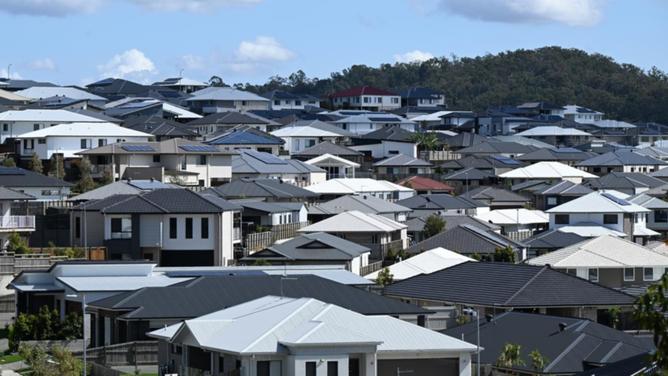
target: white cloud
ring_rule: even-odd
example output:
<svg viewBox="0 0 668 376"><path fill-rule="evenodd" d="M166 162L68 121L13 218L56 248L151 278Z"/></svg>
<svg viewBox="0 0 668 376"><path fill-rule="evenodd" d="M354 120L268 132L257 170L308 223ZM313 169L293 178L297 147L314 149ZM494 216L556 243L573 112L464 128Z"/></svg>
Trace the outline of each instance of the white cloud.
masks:
<svg viewBox="0 0 668 376"><path fill-rule="evenodd" d="M103 0L2 0L0 3L0 11L12 14L21 15L31 15L40 16L61 17L66 16L71 14L88 13L95 11L102 5Z"/></svg>
<svg viewBox="0 0 668 376"><path fill-rule="evenodd" d="M183 69L188 70L199 70L204 69L206 64L205 59L201 56L191 54L187 54L180 57L180 65Z"/></svg>
<svg viewBox="0 0 668 376"><path fill-rule="evenodd" d="M402 63L418 62L422 62L434 58L434 55L428 52L418 50L414 50L401 54L395 54L394 57L395 62Z"/></svg>
<svg viewBox="0 0 668 376"><path fill-rule="evenodd" d="M606 0L441 0L441 6L451 12L468 18L489 21L512 23L555 22L573 26L591 26L599 22L601 18L603 6Z"/></svg>
<svg viewBox="0 0 668 376"><path fill-rule="evenodd" d="M13 79L23 79L23 77L17 72L13 70L10 70L10 78ZM1 68L0 71L0 78L7 78L7 69L5 68ZM0 87L1 89L1 85Z"/></svg>
<svg viewBox="0 0 668 376"><path fill-rule="evenodd" d="M271 37L263 36L259 36L253 41L242 41L239 46L236 52L236 55L239 61L254 62L283 61L292 59L294 57L294 53L281 45L277 40Z"/></svg>
<svg viewBox="0 0 668 376"><path fill-rule="evenodd" d="M130 49L114 56L106 63L98 66L98 69L103 77L125 78L129 75L140 76L150 74L157 73L155 65L149 58L145 56L143 52L137 49Z"/></svg>
<svg viewBox="0 0 668 376"><path fill-rule="evenodd" d="M231 5L252 5L261 2L261 0L129 0L132 2L140 6L150 10L165 11L177 11L200 12L204 12Z"/></svg>
<svg viewBox="0 0 668 376"><path fill-rule="evenodd" d="M39 59L35 60L30 63L30 67L33 69L40 70L47 70L51 71L56 69L56 65L54 61L50 58L46 57L48 58Z"/></svg>

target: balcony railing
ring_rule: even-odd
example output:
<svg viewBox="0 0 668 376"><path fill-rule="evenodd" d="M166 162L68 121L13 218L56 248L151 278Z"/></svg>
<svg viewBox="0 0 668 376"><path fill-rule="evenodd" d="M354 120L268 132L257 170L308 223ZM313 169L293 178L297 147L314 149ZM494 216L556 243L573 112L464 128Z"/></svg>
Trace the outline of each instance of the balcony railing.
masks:
<svg viewBox="0 0 668 376"><path fill-rule="evenodd" d="M35 216L15 216L11 215L9 216L4 216L0 217L0 230L35 230Z"/></svg>
<svg viewBox="0 0 668 376"><path fill-rule="evenodd" d="M238 241L242 239L242 235L241 228L239 227L234 227L233 230L233 241Z"/></svg>

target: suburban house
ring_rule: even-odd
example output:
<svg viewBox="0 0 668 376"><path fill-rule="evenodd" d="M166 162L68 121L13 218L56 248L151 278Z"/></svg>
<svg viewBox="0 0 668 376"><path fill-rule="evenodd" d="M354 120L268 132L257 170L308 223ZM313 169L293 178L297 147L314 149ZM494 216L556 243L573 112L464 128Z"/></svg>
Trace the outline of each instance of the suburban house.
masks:
<svg viewBox="0 0 668 376"><path fill-rule="evenodd" d="M456 130L462 130L462 128L473 124L475 120L475 114L471 111L450 111L438 110L438 111L413 117L409 119L421 125L419 127L423 129Z"/></svg>
<svg viewBox="0 0 668 376"><path fill-rule="evenodd" d="M408 245L407 227L406 225L377 214L365 213L355 210L351 210L336 215L299 229L298 232L303 233L325 232L356 243L367 248L371 249L371 258L375 260L382 260L390 250L395 251L406 249Z"/></svg>
<svg viewBox="0 0 668 376"><path fill-rule="evenodd" d="M479 227L500 234L501 228L498 226L491 223L482 221L473 216L457 214L447 214L441 216L445 223L443 230L444 231L457 227L463 224L467 224ZM430 234L425 233L426 222L431 215L424 215L411 217L406 222L408 229L408 234L411 240L411 244L417 244L428 238L426 235L434 236ZM427 248L423 248L421 251L427 250Z"/></svg>
<svg viewBox="0 0 668 376"><path fill-rule="evenodd" d="M588 180L585 185L594 190L613 190L630 195L634 195L647 192L655 188L659 189L663 189L666 184L664 180L639 172L617 172L613 171L597 179Z"/></svg>
<svg viewBox="0 0 668 376"><path fill-rule="evenodd" d="M526 263L533 265L548 265L553 268L608 287L618 289L641 286L646 286L656 283L668 269L668 256L619 237L604 235L599 237L588 239L576 244L527 260Z"/></svg>
<svg viewBox="0 0 668 376"><path fill-rule="evenodd" d="M504 179L511 184L515 184L530 180L545 180L553 182L564 180L579 184L585 179L597 178L597 176L574 167L569 166L565 164L557 162L539 162L534 164L512 170L499 175L500 178Z"/></svg>
<svg viewBox="0 0 668 376"><path fill-rule="evenodd" d="M320 99L314 96L306 94L297 94L279 90L274 90L262 95L264 97L270 100L270 110L292 110L297 109L302 110L309 107L320 108Z"/></svg>
<svg viewBox="0 0 668 376"><path fill-rule="evenodd" d="M375 159L380 159L402 154L412 157L417 157L417 145L413 138L415 133L396 126L389 126L373 131L358 137L353 138L353 146L350 146L351 149L361 152Z"/></svg>
<svg viewBox="0 0 668 376"><path fill-rule="evenodd" d="M409 132L414 132L416 129L416 123L410 120L400 116L388 113L371 113L368 112L364 113L350 115L332 122L336 126L355 135L361 136L388 127L398 127Z"/></svg>
<svg viewBox="0 0 668 376"><path fill-rule="evenodd" d="M306 161L323 155L328 154L354 162L360 165L363 161L362 153L345 146L328 141L324 141L313 146L305 149L300 152L292 154L290 158Z"/></svg>
<svg viewBox="0 0 668 376"><path fill-rule="evenodd" d="M304 162L322 169L327 172L327 179L346 178L355 178L355 171L361 167L360 164L339 156L327 153L315 157L304 161Z"/></svg>
<svg viewBox="0 0 668 376"><path fill-rule="evenodd" d="M268 130L268 126L277 124L269 120L248 112L241 112L230 110L229 111L217 112L209 114L199 119L196 119L187 123L186 126L195 131L201 136L205 138L213 138L221 132L225 132L240 126L252 128L265 132Z"/></svg>
<svg viewBox="0 0 668 376"><path fill-rule="evenodd" d="M207 114L220 112L233 111L264 110L268 110L270 101L264 97L248 92L229 87L209 87L192 92L190 97L185 100L192 110L199 113Z"/></svg>
<svg viewBox="0 0 668 376"><path fill-rule="evenodd" d="M329 96L332 106L336 108L355 109L373 111L386 111L396 109L401 107L401 97L394 93L381 89L368 86L356 87L334 93Z"/></svg>
<svg viewBox="0 0 668 376"><path fill-rule="evenodd" d="M500 155L495 155L481 156L471 155L458 159L448 160L441 164L441 168L447 171L456 171L472 168L491 174L489 175L497 176L501 174L526 165L525 163L511 158Z"/></svg>
<svg viewBox="0 0 668 376"><path fill-rule="evenodd" d="M285 143L283 139L254 128L246 126L240 126L224 131L218 133L210 138L206 143L212 145L220 145L223 149L228 150L248 149L268 153L275 155L279 155L280 151Z"/></svg>
<svg viewBox="0 0 668 376"><path fill-rule="evenodd" d="M29 233L35 230L35 215L19 215L12 211L12 204L17 201L24 202L36 199L26 194L6 187L0 186L0 250L4 250L7 245L9 237L12 233L24 234Z"/></svg>
<svg viewBox="0 0 668 376"><path fill-rule="evenodd" d="M289 154L293 154L301 152L322 142L328 141L337 144L352 136L352 134L328 123L323 122L319 120L300 120L284 126L270 133L284 140L285 142L284 148Z"/></svg>
<svg viewBox="0 0 668 376"><path fill-rule="evenodd" d="M305 187L305 189L320 195L322 200L327 200L346 195L362 195L366 194L387 200L393 202L414 196L415 190L384 180L378 180L367 178L337 178L327 180L323 182Z"/></svg>
<svg viewBox="0 0 668 376"><path fill-rule="evenodd" d="M610 191L595 191L545 211L550 215L550 230L566 226L593 226L606 228L622 234L632 241L645 244L650 238L660 234L646 227L648 217L651 210L623 199L618 192Z"/></svg>
<svg viewBox="0 0 668 376"><path fill-rule="evenodd" d="M443 182L432 179L426 177L418 176L412 176L401 180L396 184L402 185L415 190L418 194L447 193L452 194L455 188Z"/></svg>
<svg viewBox="0 0 668 376"><path fill-rule="evenodd" d="M640 154L630 150L615 150L585 160L577 163L577 166L591 173L601 176L613 171L618 172L633 172L650 173L661 169L667 166L667 162L645 155Z"/></svg>
<svg viewBox="0 0 668 376"><path fill-rule="evenodd" d="M509 311L534 312L564 316L584 318L597 322L605 316L609 308L616 307L628 310L635 304L635 297L623 293L553 269L548 266L537 266L521 264L490 262L466 262L429 274L423 274L391 284L385 288L385 295L425 307L449 305L457 307L460 312L466 308L473 308L483 315L490 314L494 315Z"/></svg>
<svg viewBox="0 0 668 376"><path fill-rule="evenodd" d="M431 170L432 164L424 160L407 155L401 154L397 154L381 160L373 164L373 167L377 174L381 176L403 176L421 174L419 175L431 174Z"/></svg>
<svg viewBox="0 0 668 376"><path fill-rule="evenodd" d="M533 163L545 161L554 162L558 162L572 166L574 166L579 162L593 157L597 155L596 153L584 151L574 148L569 148L564 147L560 148L542 148L518 157L517 160L524 162Z"/></svg>
<svg viewBox="0 0 668 376"><path fill-rule="evenodd" d="M232 156L232 179L236 180L244 178L249 179L279 179L296 185L303 186L314 184L318 184L326 181L326 171L318 167L293 159L283 159L268 153L251 150L238 149L238 155Z"/></svg>
<svg viewBox="0 0 668 376"><path fill-rule="evenodd" d="M358 275L363 275L369 264L369 259L371 251L368 247L360 245L337 236L322 232L315 232L301 235L284 241L280 241L262 250L252 253L240 260L250 264L260 261L275 265L291 264L296 265L319 265L324 264L345 265L346 269Z"/></svg>
<svg viewBox="0 0 668 376"><path fill-rule="evenodd" d="M171 77L158 82L153 83L152 86L162 86L174 90L185 93L191 93L195 91L199 90L208 86L206 83L192 79L181 77Z"/></svg>
<svg viewBox="0 0 668 376"><path fill-rule="evenodd" d="M22 90L16 91L15 94L34 100L42 100L55 97L67 98L69 99L78 101L83 100L94 106L101 107L108 101L108 99L74 87L48 86L32 86Z"/></svg>
<svg viewBox="0 0 668 376"><path fill-rule="evenodd" d="M471 189L459 196L485 204L490 207L491 210L513 208L523 208L528 204L530 200L516 193L502 188L481 186L476 188Z"/></svg>
<svg viewBox="0 0 668 376"><path fill-rule="evenodd" d="M365 316L353 311L311 298L294 298L267 296L258 299L153 331L148 336L159 340L158 366L185 375L200 373L219 374L221 369L243 376L260 375L326 375L333 376L364 375L370 376L394 374L397 369L404 369L416 374L437 374L471 376L471 354L477 349L474 345L389 316Z"/></svg>
<svg viewBox="0 0 668 376"><path fill-rule="evenodd" d="M538 140L555 146L564 147L570 147L586 143L592 136L591 134L575 128L568 128L557 126L537 126L515 134L518 136L530 138Z"/></svg>
<svg viewBox="0 0 668 376"><path fill-rule="evenodd" d="M139 194L129 195L114 195L104 199L84 202L71 210L72 243L78 246L106 246L107 258L113 260L152 260L164 266L226 266L234 259L233 246L241 241L241 207L216 196L196 193L185 189L157 189Z"/></svg>
<svg viewBox="0 0 668 376"><path fill-rule="evenodd" d="M151 97L127 97L105 104L104 114L119 119L131 119L135 117L152 116L159 116L164 118L181 122L186 122L195 119L200 119L202 115L192 112L185 108L166 101L164 101Z"/></svg>
<svg viewBox="0 0 668 376"><path fill-rule="evenodd" d="M213 194L228 200L249 200L273 202L313 202L319 195L308 190L278 179L238 179L220 186L210 188L204 192Z"/></svg>
<svg viewBox="0 0 668 376"><path fill-rule="evenodd" d="M561 231L565 228L559 228L561 229L556 229L544 231L522 241L527 248L527 257L532 258L567 247L586 240L590 238L573 232L569 232Z"/></svg>
<svg viewBox="0 0 668 376"><path fill-rule="evenodd" d="M412 211L411 209L383 199L367 194L362 194L358 195L344 195L329 201L316 204L309 206L308 210L309 218L313 219L314 224L319 220L351 210L357 210L366 213L381 215L398 222L405 222Z"/></svg>
<svg viewBox="0 0 668 376"><path fill-rule="evenodd" d="M578 123L582 123L587 124L603 120L604 113L599 111L594 110L584 107L576 105L567 105L563 106L563 110L561 116L568 120L574 121Z"/></svg>
<svg viewBox="0 0 668 376"><path fill-rule="evenodd" d="M183 284L161 287L145 287L132 291L122 292L90 303L88 309L97 325L96 335L91 339L95 347L100 346L149 339L145 333L216 311L270 295L298 298L307 297L334 304L367 316L386 315L423 319L430 314L425 309L369 292L363 289L340 283L312 274L290 275L269 275L247 268L249 273L241 273L231 270L227 273L209 273L192 279Z"/></svg>
<svg viewBox="0 0 668 376"><path fill-rule="evenodd" d="M627 197L627 201L631 203L637 204L643 207L651 210L647 220L646 227L652 230L656 231L665 236L668 231L668 202L659 198L645 194L639 194L631 197Z"/></svg>
<svg viewBox="0 0 668 376"><path fill-rule="evenodd" d="M107 198L114 195L134 195L157 189L180 188L180 186L172 184L166 184L156 180L133 180L121 180L110 183L68 198L68 201L77 202L106 199Z"/></svg>
<svg viewBox="0 0 668 376"><path fill-rule="evenodd" d="M58 109L28 109L19 111L13 110L0 112L0 143L4 143L7 138L13 139L27 133L64 123L102 123L106 121L97 118L70 111Z"/></svg>
<svg viewBox="0 0 668 376"><path fill-rule="evenodd" d="M297 202L276 202L254 201L239 201L237 204L243 208L243 217L244 225L249 225L248 230L256 231L262 228L267 228L269 229L283 225L298 225L303 226L307 224L308 214L306 207L303 203ZM247 232L245 227L243 232Z"/></svg>
<svg viewBox="0 0 668 376"><path fill-rule="evenodd" d="M647 338L642 338L584 318L565 317L561 315L547 315L515 311L511 311L492 316L488 319L470 323L442 331L442 333L476 343L478 337L484 349L479 356L482 369L502 373L552 375L611 375L620 372L625 375L641 375L643 367L628 369L618 362L639 357L648 359L655 348ZM520 347L519 362L510 368L500 367L497 362L508 342ZM543 368L537 370L529 353L536 351L545 358ZM603 370L612 366L612 373L608 373Z"/></svg>
<svg viewBox="0 0 668 376"><path fill-rule="evenodd" d="M482 142L457 150L457 153L465 156L474 155L478 156L491 155L500 155L509 158L515 158L536 150L537 148L530 145L527 145L515 142L494 141L488 140L489 141Z"/></svg>
<svg viewBox="0 0 668 376"><path fill-rule="evenodd" d="M477 215L478 219L492 223L501 227L502 234L517 240L522 240L542 231L548 228L549 220L549 216L541 210L533 210L522 208L515 209L504 209L492 210L488 212Z"/></svg>
<svg viewBox="0 0 668 376"><path fill-rule="evenodd" d="M491 173L472 167L456 170L447 174L442 177L442 180L453 186L456 193L466 192L476 187L484 186L496 180L495 176Z"/></svg>
<svg viewBox="0 0 668 376"><path fill-rule="evenodd" d="M123 126L129 129L150 134L156 141L162 141L173 138L182 138L192 140L196 139L198 135L196 132L188 128L185 125L170 119L166 119L161 116L155 115L151 116L141 116L128 119L123 122Z"/></svg>
<svg viewBox="0 0 668 376"><path fill-rule="evenodd" d="M188 186L202 186L206 187L218 185L232 179L232 155L236 153L215 145L208 145L200 142L181 139L170 139L159 142L124 142L106 145L82 151L76 154L89 157L94 168L100 170L106 168L110 170L114 179L148 179L152 178L164 182Z"/></svg>
<svg viewBox="0 0 668 376"><path fill-rule="evenodd" d="M441 107L445 108L446 104L445 99L445 93L424 87L412 87L407 89L400 91L401 101L402 106L407 107Z"/></svg>
<svg viewBox="0 0 668 376"><path fill-rule="evenodd" d="M445 215L446 214L461 214L474 215L489 211L489 206L485 204L465 197L446 194L423 194L397 201L397 204L413 210L414 216L427 216L433 214Z"/></svg>
<svg viewBox="0 0 668 376"><path fill-rule="evenodd" d="M398 281L410 278L422 274L428 274L454 266L467 261L475 262L476 260L470 258L453 251L440 247L425 251L416 255L386 267L393 276L393 281ZM380 270L364 276L371 280L377 280Z"/></svg>
<svg viewBox="0 0 668 376"><path fill-rule="evenodd" d="M527 193L533 198L533 202L538 210L547 210L592 192L592 190L585 185L581 184L577 184L567 180L563 180L553 183L546 181L532 181L536 184L531 187L520 188L521 183L513 187L513 189L523 193ZM589 180L591 182L597 180Z"/></svg>
<svg viewBox="0 0 668 376"><path fill-rule="evenodd" d="M54 201L65 200L69 195L72 184L56 178L48 176L32 171L16 167L8 167L0 166L0 185L11 190L28 195L39 201Z"/></svg>
<svg viewBox="0 0 668 376"><path fill-rule="evenodd" d="M49 160L54 153L60 155L64 158L82 158L77 153L90 149L116 143L132 142L136 143L147 142L154 138L151 134L138 131L110 123L65 123L22 134L16 138L20 143L20 155L22 159L30 159L34 153L42 160Z"/></svg>

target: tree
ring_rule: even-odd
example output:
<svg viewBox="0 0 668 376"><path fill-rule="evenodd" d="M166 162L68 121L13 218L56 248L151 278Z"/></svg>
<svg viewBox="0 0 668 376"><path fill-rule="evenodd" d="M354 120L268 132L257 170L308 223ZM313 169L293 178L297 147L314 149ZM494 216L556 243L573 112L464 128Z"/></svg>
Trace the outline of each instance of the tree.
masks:
<svg viewBox="0 0 668 376"><path fill-rule="evenodd" d="M31 253L31 251L25 238L24 238L18 233L14 232L9 235L6 250L15 254L26 254Z"/></svg>
<svg viewBox="0 0 668 376"><path fill-rule="evenodd" d="M16 164L14 159L10 157L8 157L2 160L2 166L7 167L16 167Z"/></svg>
<svg viewBox="0 0 668 376"><path fill-rule="evenodd" d="M643 329L651 330L653 333L653 339L656 349L653 358L657 365L661 369L668 369L668 299L665 294L668 293L668 273L665 273L661 279L655 284L648 287L646 293L640 296L638 299L634 313L635 318Z"/></svg>
<svg viewBox="0 0 668 376"><path fill-rule="evenodd" d="M105 166L102 173L101 177L99 181L100 185L106 185L112 183L114 180L111 168L110 166Z"/></svg>
<svg viewBox="0 0 668 376"><path fill-rule="evenodd" d="M43 171L43 167L42 162L38 155L35 153L33 153L31 158L30 165L30 169L33 171L41 174Z"/></svg>
<svg viewBox="0 0 668 376"><path fill-rule="evenodd" d="M12 351L18 349L21 342L28 340L69 340L81 338L83 333L83 320L80 314L73 312L69 313L61 323L59 312L54 309L47 306L41 306L37 314L20 313L14 323L8 327L8 337L9 347Z"/></svg>
<svg viewBox="0 0 668 376"><path fill-rule="evenodd" d="M521 366L525 364L521 357L521 346L518 344L506 343L503 348L497 360L496 365L501 368L510 369L514 368L516 366Z"/></svg>
<svg viewBox="0 0 668 376"><path fill-rule="evenodd" d="M393 283L393 275L387 267L381 270L378 274L376 279L376 283L381 286L384 287Z"/></svg>
<svg viewBox="0 0 668 376"><path fill-rule="evenodd" d="M88 158L85 157L80 160L78 165L79 175L79 180L76 184L74 188L77 192L82 193L86 192L95 188L95 183L92 178L91 171L91 164Z"/></svg>
<svg viewBox="0 0 668 376"><path fill-rule="evenodd" d="M427 218L425 222L423 233L424 233L425 238L431 237L443 231L445 227L446 223L444 219L439 215L433 214Z"/></svg>
<svg viewBox="0 0 668 376"><path fill-rule="evenodd" d="M534 349L533 351L529 353L529 357L531 358L533 371L534 370L540 372L544 371L545 367L549 364L549 359L542 355L538 349Z"/></svg>
<svg viewBox="0 0 668 376"><path fill-rule="evenodd" d="M70 351L60 346L53 346L51 350L52 356L50 357L46 350L42 346L36 345L37 346L22 345L19 351L20 355L24 358L26 363L30 366L32 376L77 376L83 374L83 367L82 363L78 358L74 357Z"/></svg>
<svg viewBox="0 0 668 376"><path fill-rule="evenodd" d="M515 261L515 252L512 247L509 245L508 246L501 248L496 248L494 253L493 260L496 262L503 262L514 263Z"/></svg>
<svg viewBox="0 0 668 376"><path fill-rule="evenodd" d="M416 143L419 150L434 150L438 148L439 142L438 138L435 133L425 132L417 132L411 135L411 141Z"/></svg>
<svg viewBox="0 0 668 376"><path fill-rule="evenodd" d="M208 82L209 84L209 86L216 87L222 87L226 86L224 83L222 78L218 76L215 75L211 77Z"/></svg>
<svg viewBox="0 0 668 376"><path fill-rule="evenodd" d="M51 158L50 163L49 175L58 179L64 179L65 175L63 158L61 154L53 154Z"/></svg>

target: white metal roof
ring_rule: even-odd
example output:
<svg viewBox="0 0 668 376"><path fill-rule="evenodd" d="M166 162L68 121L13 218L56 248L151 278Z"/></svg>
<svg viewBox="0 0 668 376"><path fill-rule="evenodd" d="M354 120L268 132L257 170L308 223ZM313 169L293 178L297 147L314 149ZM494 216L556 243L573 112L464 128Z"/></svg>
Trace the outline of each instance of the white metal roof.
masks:
<svg viewBox="0 0 668 376"><path fill-rule="evenodd" d="M547 213L647 213L652 211L639 205L632 203L621 198L613 192L607 191L595 191L577 198L555 207L547 210Z"/></svg>
<svg viewBox="0 0 668 376"><path fill-rule="evenodd" d="M406 225L392 220L383 216L369 213L364 213L354 210L341 213L300 229L299 232L330 232L334 233L339 232L345 233L354 232L369 232L373 233L380 232L391 232L407 228Z"/></svg>
<svg viewBox="0 0 668 376"><path fill-rule="evenodd" d="M415 122L432 121L441 121L442 119L441 117L448 114L452 113L454 111L438 111L433 113L417 116L410 119Z"/></svg>
<svg viewBox="0 0 668 376"><path fill-rule="evenodd" d="M624 233L600 225L592 224L579 224L577 225L563 226L558 228L558 231L566 233L573 233L582 237L595 237L604 235L608 235L620 237L628 236Z"/></svg>
<svg viewBox="0 0 668 376"><path fill-rule="evenodd" d="M455 354L475 351L476 346L449 336L388 316L365 316L349 310L311 298L290 298L271 296L261 298L151 332L149 336L174 342L188 344L212 351L240 354L274 354L282 346L292 347L315 346L326 348L355 345L377 346L378 357L402 354L410 354L414 357L424 353Z"/></svg>
<svg viewBox="0 0 668 376"><path fill-rule="evenodd" d="M57 277L56 279L75 291L80 292L122 291L131 291L146 287L163 287L186 281L192 278L176 278L158 274L149 276L96 276L74 277Z"/></svg>
<svg viewBox="0 0 668 376"><path fill-rule="evenodd" d="M61 124L26 133L17 137L18 139L33 138L58 137L77 137L81 136L90 137L143 137L150 139L153 135L117 125L112 123L82 123L77 122Z"/></svg>
<svg viewBox="0 0 668 376"><path fill-rule="evenodd" d="M414 192L414 190L385 180L378 180L367 178L339 178L337 179L332 179L305 187L306 189L316 193L325 194L349 194L369 192L388 192L395 191Z"/></svg>
<svg viewBox="0 0 668 376"><path fill-rule="evenodd" d="M517 209L502 209L494 210L476 215L476 217L484 221L493 223L498 225L511 224L532 224L549 223L549 215L542 211L538 210L531 210L523 208Z"/></svg>
<svg viewBox="0 0 668 376"><path fill-rule="evenodd" d="M186 109L172 104L167 102L163 102L162 107L163 111L170 113L175 114L177 119L195 119L202 118L203 116L193 112L189 111Z"/></svg>
<svg viewBox="0 0 668 376"><path fill-rule="evenodd" d="M87 100L102 101L107 102L106 98L102 97L80 89L72 87L44 86L34 86L23 90L17 91L16 94L33 99L40 99L49 98L55 96L61 96L77 100Z"/></svg>
<svg viewBox="0 0 668 376"><path fill-rule="evenodd" d="M548 136L591 136L591 134L574 128L565 128L557 126L539 126L517 133L517 136L528 137L535 136L533 137Z"/></svg>
<svg viewBox="0 0 668 376"><path fill-rule="evenodd" d="M270 102L267 98L262 97L253 93L228 87L209 87L193 92L191 97L185 101L238 101L244 100L247 101L253 101Z"/></svg>
<svg viewBox="0 0 668 376"><path fill-rule="evenodd" d="M529 260L526 262L533 265L550 265L556 268L575 268L579 267L602 268L647 267L668 267L668 257L638 244L621 238L609 235L604 235L581 242Z"/></svg>
<svg viewBox="0 0 668 376"><path fill-rule="evenodd" d="M278 137L340 137L344 135L341 133L336 133L332 131L306 125L302 126L292 126L288 125L281 128L275 131L271 132L272 135Z"/></svg>
<svg viewBox="0 0 668 376"><path fill-rule="evenodd" d="M587 172L567 165L559 162L553 162L543 161L528 166L515 169L499 175L501 178L524 179L553 178L571 178L575 177L580 178L597 178L597 176Z"/></svg>
<svg viewBox="0 0 668 376"><path fill-rule="evenodd" d="M392 275L394 280L400 280L407 279L420 274L427 274L451 267L461 263L471 261L475 262L475 260L460 254L441 247L438 247L431 250L426 251L394 264L387 267ZM377 278L380 271L379 270L364 277L373 281Z"/></svg>
<svg viewBox="0 0 668 376"><path fill-rule="evenodd" d="M2 112L0 114L0 121L31 121L56 123L75 122L93 122L95 123L106 122L98 118L92 117L69 111L60 109L27 109L25 110L13 110Z"/></svg>
<svg viewBox="0 0 668 376"><path fill-rule="evenodd" d="M345 165L349 167L359 168L360 164L346 159L341 157L327 153L306 161L304 162L311 165L324 166L328 166L332 165L336 166L341 165Z"/></svg>

